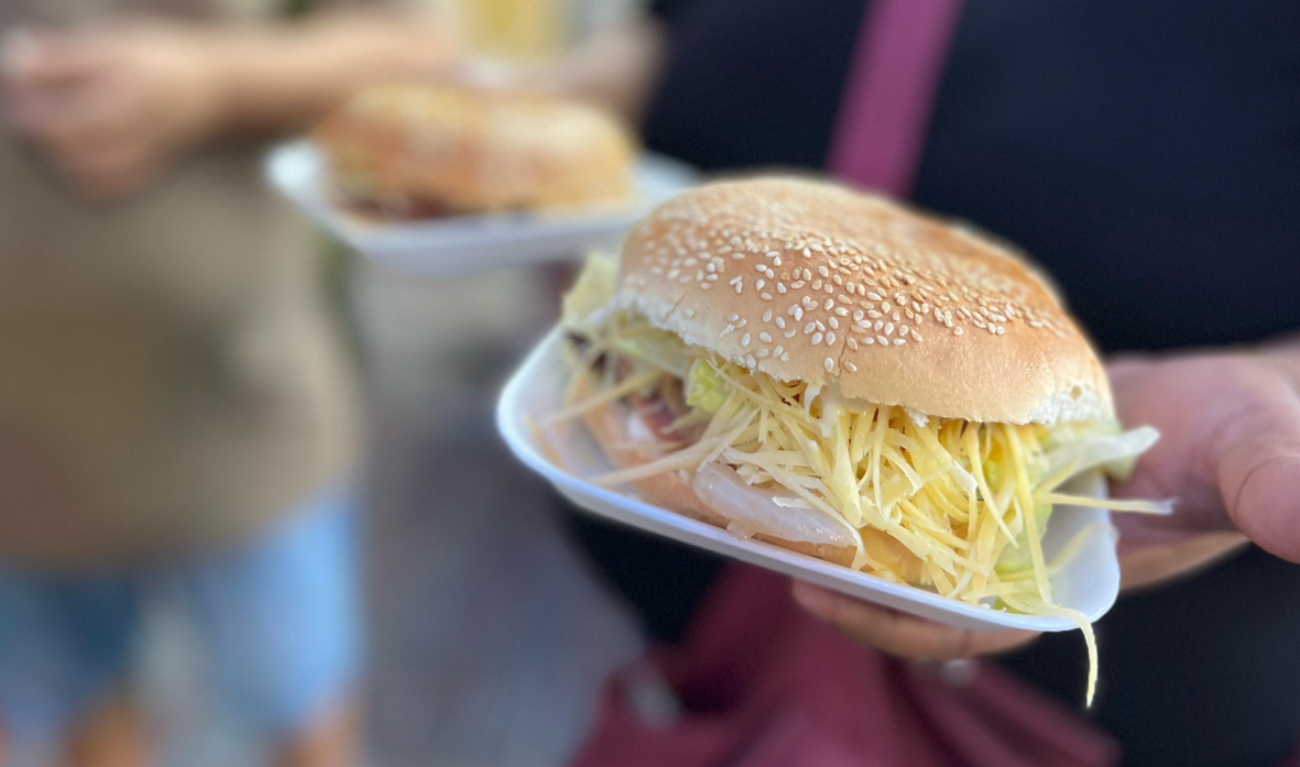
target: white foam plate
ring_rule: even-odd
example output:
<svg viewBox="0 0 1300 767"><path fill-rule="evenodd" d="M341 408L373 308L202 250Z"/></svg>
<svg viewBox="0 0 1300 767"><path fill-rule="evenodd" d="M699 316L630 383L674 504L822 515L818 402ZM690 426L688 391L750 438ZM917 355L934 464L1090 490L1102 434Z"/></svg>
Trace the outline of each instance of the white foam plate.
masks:
<svg viewBox="0 0 1300 767"><path fill-rule="evenodd" d="M264 172L269 183L326 229L374 261L406 272L433 277L443 277L500 267L515 266L580 257L589 248L618 238L654 206L693 184L698 174L688 166L658 155L643 154L635 170L635 201L626 206L534 213L521 212L398 222L373 221L340 207L331 196L324 157L309 140L301 139L274 147L265 159Z"/></svg>
<svg viewBox="0 0 1300 767"><path fill-rule="evenodd" d="M613 468L578 419L547 428L544 446L533 426L558 409L572 370L558 328L537 346L507 384L497 405L498 428L515 455L580 507L601 516L911 614L967 628L988 630L1006 628L1054 631L1074 629L1075 625L1063 617L1017 614L949 599L923 589L895 583L759 541L739 538L729 532L639 500L629 489L599 487L582 479L609 471ZM1084 542L1073 558L1050 580L1057 604L1078 610L1094 621L1106 613L1115 601L1119 584L1119 568L1107 510L1082 507L1058 507L1052 514L1044 540L1044 550L1048 560L1081 529L1088 528ZM1073 487L1072 491L1102 497L1106 484L1095 474Z"/></svg>

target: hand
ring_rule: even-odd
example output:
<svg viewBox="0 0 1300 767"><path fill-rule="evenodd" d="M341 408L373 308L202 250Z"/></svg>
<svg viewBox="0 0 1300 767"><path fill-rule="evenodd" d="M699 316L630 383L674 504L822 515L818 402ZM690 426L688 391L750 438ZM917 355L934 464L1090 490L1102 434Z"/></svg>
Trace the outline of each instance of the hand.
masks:
<svg viewBox="0 0 1300 767"><path fill-rule="evenodd" d="M1300 507L1300 349L1293 344L1266 346L1257 351L1144 358L1130 357L1114 361L1109 369L1121 419L1126 423L1148 423L1160 429L1162 438L1139 462L1132 479L1113 488L1116 494L1140 497L1177 497L1175 515L1167 518L1118 514L1115 519L1121 532L1120 554L1126 588L1156 582L1188 571L1241 546L1247 539L1285 559L1300 562L1300 530L1293 522Z"/></svg>
<svg viewBox="0 0 1300 767"><path fill-rule="evenodd" d="M800 605L818 617L827 621L854 640L888 654L908 658L927 658L939 661L1005 652L1024 645L1038 637L1038 632L1019 630L976 631L917 617L847 596L806 582L796 581L793 586L793 596Z"/></svg>
<svg viewBox="0 0 1300 767"><path fill-rule="evenodd" d="M0 70L5 98L5 117L12 128L24 135L77 190L96 197L118 196L145 186L173 155L209 137L218 127L221 108L215 56L201 31L158 23L135 23L74 32L23 29L10 33L6 38Z"/></svg>
<svg viewBox="0 0 1300 767"><path fill-rule="evenodd" d="M1196 569L1250 541L1283 558L1300 563L1300 471L1300 347L1280 344L1256 352L1212 353L1147 358L1125 357L1108 366L1121 422L1132 425L1149 424L1160 430L1162 439L1138 461L1133 477L1111 489L1117 496L1179 499L1172 517L1116 513L1114 517L1121 532L1120 557L1124 588L1156 583ZM972 632L898 613L803 583L794 584L794 597L805 607L863 643L890 654L941 659L1001 652L1032 640L1033 633L1016 631Z"/></svg>

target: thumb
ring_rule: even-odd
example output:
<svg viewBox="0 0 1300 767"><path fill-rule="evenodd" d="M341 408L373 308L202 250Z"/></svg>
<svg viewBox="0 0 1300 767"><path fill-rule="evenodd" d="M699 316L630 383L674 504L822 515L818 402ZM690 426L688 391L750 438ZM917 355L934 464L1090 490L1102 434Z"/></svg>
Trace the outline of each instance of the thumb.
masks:
<svg viewBox="0 0 1300 767"><path fill-rule="evenodd" d="M1219 484L1228 513L1237 527L1261 547L1280 557L1300 563L1300 402L1294 390L1287 386L1256 405L1242 421L1223 434L1217 450L1216 466Z"/></svg>

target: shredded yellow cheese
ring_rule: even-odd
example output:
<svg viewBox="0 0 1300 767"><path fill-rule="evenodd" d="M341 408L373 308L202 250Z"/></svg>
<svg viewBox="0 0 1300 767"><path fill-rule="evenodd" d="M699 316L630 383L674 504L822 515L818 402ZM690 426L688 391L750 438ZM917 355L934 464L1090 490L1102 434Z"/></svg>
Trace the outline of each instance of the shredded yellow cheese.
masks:
<svg viewBox="0 0 1300 767"><path fill-rule="evenodd" d="M1111 424L1023 425L975 422L910 413L904 407L845 401L834 384L821 387L779 380L678 340L681 349L668 349L662 336L656 336L653 354L641 354L633 339L647 337L645 321L625 315L606 320L593 344L614 354L629 353L636 365L622 384L611 383L598 400L651 383L655 373L679 375L687 369L687 402L695 408L679 422L707 424L698 443L644 465L600 477L601 484L613 484L670 470L693 469L717 461L729 466L746 484L832 516L861 540L867 530L883 531L907 552L887 559L860 546L853 567L891 580L921 586L969 604L1001 605L1020 612L1066 616L1083 629L1090 653L1089 702L1096 684L1096 649L1089 622L1080 613L1054 604L1049 577L1079 545L1079 536L1066 545L1050 568L1045 560L1041 541L1051 504L1075 504L1130 511L1161 512L1167 508L1154 502L1101 500L1058 492L1058 487L1081 469L1089 469L1123 451ZM1096 434L1112 440L1104 450L1064 452ZM567 406L565 415L586 410L589 402ZM673 370L656 362L671 357ZM1089 454L1101 457L1086 466Z"/></svg>

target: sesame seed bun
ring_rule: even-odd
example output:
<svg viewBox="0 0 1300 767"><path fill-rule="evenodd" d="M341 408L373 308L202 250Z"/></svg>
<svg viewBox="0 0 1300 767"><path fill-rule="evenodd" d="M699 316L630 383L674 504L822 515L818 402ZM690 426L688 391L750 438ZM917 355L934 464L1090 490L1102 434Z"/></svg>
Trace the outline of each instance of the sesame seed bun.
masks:
<svg viewBox="0 0 1300 767"><path fill-rule="evenodd" d="M394 83L363 89L330 113L317 128L313 137L328 159L336 189L349 201L372 204L389 211L420 210L469 213L524 209L537 210L627 201L631 192L631 170L636 147L628 131L614 118L596 108L540 94L464 85L417 83Z"/></svg>
<svg viewBox="0 0 1300 767"><path fill-rule="evenodd" d="M925 216L887 200L828 183L797 178L773 177L713 183L692 189L660 206L627 235L622 253L616 305L643 314L650 322L744 366L787 381L838 382L844 395L877 404L903 406L927 415L983 422L1042 423L1101 420L1114 415L1106 376L1090 344L1046 282L1020 255L961 226Z"/></svg>

